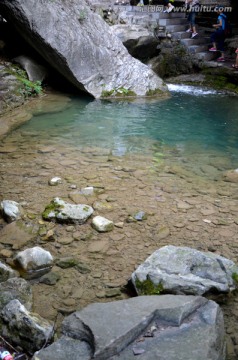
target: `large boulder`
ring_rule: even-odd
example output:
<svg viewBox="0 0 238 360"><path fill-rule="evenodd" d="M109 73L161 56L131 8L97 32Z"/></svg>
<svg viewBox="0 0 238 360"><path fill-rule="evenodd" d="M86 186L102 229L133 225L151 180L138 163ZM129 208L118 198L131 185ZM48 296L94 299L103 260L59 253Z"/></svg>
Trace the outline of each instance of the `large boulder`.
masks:
<svg viewBox="0 0 238 360"><path fill-rule="evenodd" d="M130 91L130 94L141 96L160 94L167 91L167 87L155 73L145 65L130 56L128 52L121 42L102 18L91 10L86 0L72 0L68 1L58 0L51 1L27 0L2 0L0 4L0 11L33 48L53 67L78 88L92 95L96 98L113 95L123 88L124 92Z"/></svg>
<svg viewBox="0 0 238 360"><path fill-rule="evenodd" d="M138 359L147 360L153 360L157 359L164 360L199 360L203 359L216 360L225 360L224 326L222 311L217 304L202 297L186 296L163 295L161 296L144 296L107 303L94 303L81 310L76 312L65 318L62 324L62 337L52 345L36 353L32 359L37 360L65 360L65 354L71 359L87 360L91 359L100 360L134 360L136 355L140 355Z"/></svg>
<svg viewBox="0 0 238 360"><path fill-rule="evenodd" d="M151 58L157 56L159 53L157 46L159 44L159 40L153 35L153 33L146 28L140 25L132 24L134 25L128 24L118 24L112 26L113 30L120 40L121 40L132 56L142 61L146 61Z"/></svg>
<svg viewBox="0 0 238 360"><path fill-rule="evenodd" d="M132 273L132 281L138 294L144 295L153 294L161 292L176 294L185 294L202 295L210 292L221 293L227 293L235 289L238 278L238 267L230 260L216 254L209 252L203 252L187 247L178 247L170 245L161 248L156 251L150 256Z"/></svg>

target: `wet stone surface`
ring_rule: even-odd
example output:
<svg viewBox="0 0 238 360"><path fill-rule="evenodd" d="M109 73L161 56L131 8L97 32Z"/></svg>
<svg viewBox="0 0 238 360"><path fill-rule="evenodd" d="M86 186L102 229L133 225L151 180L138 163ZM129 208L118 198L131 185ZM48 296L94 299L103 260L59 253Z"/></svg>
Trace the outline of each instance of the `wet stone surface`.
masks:
<svg viewBox="0 0 238 360"><path fill-rule="evenodd" d="M113 156L104 149L96 148L86 148L82 151L53 140L51 144L31 134L27 137L19 130L4 138L0 146L0 201L7 199L20 203L24 212L24 217L20 224L9 225L0 217L0 260L10 263L18 251L35 246L39 246L50 252L56 261L52 269L53 277L37 281L32 281L34 302L33 311L50 320L57 320L59 326L64 316L91 303L100 301L104 302L126 298L131 295L124 290L127 282L135 268L157 249L165 245L186 246L200 250L214 252L238 263L238 209L237 184L223 181L222 172L229 169L229 159L225 159L225 155L219 154L210 158L205 152L193 155L203 157L204 169L196 167L191 158L181 162L178 156L169 149L163 149L165 156L162 162L155 162L152 154L133 154L122 157ZM60 224L44 221L41 215L45 207L54 197L60 197L67 202L74 204L73 199L91 206L96 203L94 216L107 216L115 225L112 231L107 233L98 233L91 225L92 217L84 224ZM228 346L228 360L235 360L238 356L238 298L235 294L219 298L224 314ZM72 187L79 189L91 187L101 190L89 196L82 194L72 196ZM127 221L128 217L142 212L147 215L142 221ZM61 178L62 182L55 186L49 186L49 180L56 176ZM209 167L208 177L204 175L207 166L213 163L215 178ZM62 266L60 259L70 259L70 266Z"/></svg>

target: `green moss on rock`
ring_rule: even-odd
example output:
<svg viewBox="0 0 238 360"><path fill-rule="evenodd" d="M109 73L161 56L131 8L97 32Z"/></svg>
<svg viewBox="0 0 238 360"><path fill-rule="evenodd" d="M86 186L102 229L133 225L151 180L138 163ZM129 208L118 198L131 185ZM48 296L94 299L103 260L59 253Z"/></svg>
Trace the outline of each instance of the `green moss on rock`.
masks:
<svg viewBox="0 0 238 360"><path fill-rule="evenodd" d="M49 205L47 205L43 213L42 214L42 218L45 220L49 220L49 215L52 213L54 213L54 218L55 216L55 215L59 213L63 208L63 206L58 204L53 200Z"/></svg>
<svg viewBox="0 0 238 360"><path fill-rule="evenodd" d="M157 285L153 283L149 277L147 275L147 279L143 281L141 281L137 278L136 277L135 284L136 288L139 295L160 295L163 290L163 286L162 283L157 284Z"/></svg>
<svg viewBox="0 0 238 360"><path fill-rule="evenodd" d="M146 96L151 96L149 97L161 95L165 93L160 89L156 88L158 89L153 89L153 90L151 89L146 92Z"/></svg>
<svg viewBox="0 0 238 360"><path fill-rule="evenodd" d="M232 277L233 281L237 284L235 285L238 285L238 274L234 272L232 275Z"/></svg>

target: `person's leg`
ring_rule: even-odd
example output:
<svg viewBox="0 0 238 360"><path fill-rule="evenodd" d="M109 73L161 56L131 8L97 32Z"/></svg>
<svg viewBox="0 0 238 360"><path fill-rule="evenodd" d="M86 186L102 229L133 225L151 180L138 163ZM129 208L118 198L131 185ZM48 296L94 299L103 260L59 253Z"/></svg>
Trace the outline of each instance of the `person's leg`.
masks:
<svg viewBox="0 0 238 360"><path fill-rule="evenodd" d="M236 54L236 59L235 64L232 64L232 67L238 70L238 47L235 52Z"/></svg>
<svg viewBox="0 0 238 360"><path fill-rule="evenodd" d="M225 55L224 51L225 51L224 45L225 43L225 36L224 31L220 30L218 30L217 49L221 52L221 56L220 56L219 60L224 59Z"/></svg>
<svg viewBox="0 0 238 360"><path fill-rule="evenodd" d="M225 60L224 47L225 38L224 31L220 30L218 30L217 33L218 33L217 44L217 49L221 52L221 56L216 60L218 61L223 61Z"/></svg>
<svg viewBox="0 0 238 360"><path fill-rule="evenodd" d="M216 47L217 37L217 31L216 31L213 33L212 34L210 38L212 43L212 47L208 50L211 51L217 51L217 45Z"/></svg>
<svg viewBox="0 0 238 360"><path fill-rule="evenodd" d="M189 28L185 31L188 32L192 32L193 30L192 31L191 17L191 13L189 13L187 19L189 23Z"/></svg>
<svg viewBox="0 0 238 360"><path fill-rule="evenodd" d="M195 19L196 15L195 11L192 11L191 14L191 21L192 35L191 37L193 38L198 35L197 31L196 30Z"/></svg>

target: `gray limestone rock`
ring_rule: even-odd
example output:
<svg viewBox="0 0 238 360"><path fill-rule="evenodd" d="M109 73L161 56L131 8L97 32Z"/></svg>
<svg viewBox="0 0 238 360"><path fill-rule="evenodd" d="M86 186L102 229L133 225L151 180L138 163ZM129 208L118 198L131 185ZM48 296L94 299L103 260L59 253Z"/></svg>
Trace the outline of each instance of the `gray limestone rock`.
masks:
<svg viewBox="0 0 238 360"><path fill-rule="evenodd" d="M179 294L185 294L202 295L210 292L227 293L236 288L236 279L238 272L238 267L230 260L216 254L209 252L201 252L197 250L186 247L165 246L159 249L146 259L144 263L139 266L132 274L132 281L138 294L147 295L146 282L151 284L156 287L160 286L161 290L166 293Z"/></svg>
<svg viewBox="0 0 238 360"><path fill-rule="evenodd" d="M14 262L19 269L20 269L23 276L25 275L26 278L33 278L38 277L50 271L53 265L53 258L49 251L47 251L41 248L36 246L37 247L27 249L18 253L14 258Z"/></svg>
<svg viewBox="0 0 238 360"><path fill-rule="evenodd" d="M159 359L164 360L225 360L225 349L223 316L218 304L202 297L174 295L163 295L161 296L140 296L135 298L107 303L94 303L81 310L76 312L65 318L62 324L62 336L57 342L46 349L38 352L32 359L37 360L55 359L54 354L55 349L60 348L61 343L65 343L64 353L72 353L71 341L75 347L73 340L78 341L78 346L85 348L85 341L90 345L93 359L98 360L114 360L118 359L129 360L135 359L135 355L140 355L140 359L147 360ZM83 360L90 359L88 351L79 358ZM64 360L63 356L59 354L59 360ZM79 359L76 354L71 359Z"/></svg>
<svg viewBox="0 0 238 360"><path fill-rule="evenodd" d="M10 278L18 277L19 275L19 273L15 270L13 269L9 266L1 262L0 263L0 283L9 279Z"/></svg>
<svg viewBox="0 0 238 360"><path fill-rule="evenodd" d="M30 81L34 81L32 82L38 81L42 82L46 77L47 73L46 69L41 65L31 58L25 55L20 55L13 59L14 62L21 65L21 66L26 72Z"/></svg>
<svg viewBox="0 0 238 360"><path fill-rule="evenodd" d="M99 232L108 232L114 229L114 223L111 221L101 216L97 216L93 218L92 223L92 227L96 229Z"/></svg>
<svg viewBox="0 0 238 360"><path fill-rule="evenodd" d="M1 313L2 325L1 332L2 336L6 339L10 339L12 343L17 344L27 351L31 354L38 350L48 342L46 341L50 341L53 335L53 326L49 322L38 315L34 313L29 312L18 300L12 300L4 307Z"/></svg>
<svg viewBox="0 0 238 360"><path fill-rule="evenodd" d="M88 343L84 341L80 341L66 336L62 336L59 340L48 347L37 352L33 356L32 360L64 360L68 359L75 360L88 360L92 359L92 350Z"/></svg>
<svg viewBox="0 0 238 360"><path fill-rule="evenodd" d="M32 291L31 286L27 281L21 278L12 278L0 283L0 311L12 300L16 299L20 301L26 308L26 309L30 311L32 307L33 299Z"/></svg>
<svg viewBox="0 0 238 360"><path fill-rule="evenodd" d="M133 92L137 96L145 96L153 92L160 96L167 92L167 87L162 80L148 67L132 57L110 27L98 14L92 12L87 1L72 0L69 2L61 0L48 1L30 0L2 0L0 4L0 10L6 18L35 50L39 52L42 57L69 81L79 89L90 94L96 98L103 97L123 89Z"/></svg>
<svg viewBox="0 0 238 360"><path fill-rule="evenodd" d="M83 204L70 204L65 202L61 199L57 197L46 207L42 215L42 217L46 220L54 220L54 219L58 222L65 223L69 223L82 224L91 216L93 212L93 208L91 206Z"/></svg>
<svg viewBox="0 0 238 360"><path fill-rule="evenodd" d="M10 200L3 200L0 207L4 217L5 217L8 223L12 222L18 219L20 219L21 215L21 211L20 204L17 203L17 202Z"/></svg>

